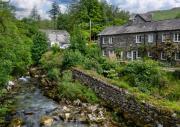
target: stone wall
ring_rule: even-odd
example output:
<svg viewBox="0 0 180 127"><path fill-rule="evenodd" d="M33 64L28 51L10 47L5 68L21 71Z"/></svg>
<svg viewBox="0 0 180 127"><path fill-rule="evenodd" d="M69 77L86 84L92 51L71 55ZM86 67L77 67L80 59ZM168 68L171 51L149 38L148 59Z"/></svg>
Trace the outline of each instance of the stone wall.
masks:
<svg viewBox="0 0 180 127"><path fill-rule="evenodd" d="M122 89L107 83L99 79L89 75L78 69L72 69L73 77L75 80L79 80L81 82L85 84L94 90L96 94L112 106L119 109L120 112L123 113L124 117L133 121L138 125L140 126L151 127L179 127L180 125L180 121L179 117L177 117L176 113L171 112L171 111L155 107L155 106L137 101L135 97L126 90Z"/></svg>

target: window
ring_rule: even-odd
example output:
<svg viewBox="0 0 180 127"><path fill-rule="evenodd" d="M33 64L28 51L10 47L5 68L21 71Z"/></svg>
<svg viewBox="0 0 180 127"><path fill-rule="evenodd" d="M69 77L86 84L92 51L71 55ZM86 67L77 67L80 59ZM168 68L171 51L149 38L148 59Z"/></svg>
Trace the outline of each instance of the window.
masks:
<svg viewBox="0 0 180 127"><path fill-rule="evenodd" d="M136 43L140 43L144 40L143 39L141 35L136 35Z"/></svg>
<svg viewBox="0 0 180 127"><path fill-rule="evenodd" d="M166 60L166 56L164 52L161 52L161 60Z"/></svg>
<svg viewBox="0 0 180 127"><path fill-rule="evenodd" d="M148 57L152 57L153 55L153 53L149 51L148 53Z"/></svg>
<svg viewBox="0 0 180 127"><path fill-rule="evenodd" d="M174 36L173 41L176 42L180 42L180 33L175 33Z"/></svg>
<svg viewBox="0 0 180 127"><path fill-rule="evenodd" d="M153 34L149 34L148 37L148 42L151 43L153 42Z"/></svg>
<svg viewBox="0 0 180 127"><path fill-rule="evenodd" d="M102 50L102 55L105 56L106 56L105 50Z"/></svg>
<svg viewBox="0 0 180 127"><path fill-rule="evenodd" d="M169 38L168 35L169 34L162 34L162 42L164 42Z"/></svg>
<svg viewBox="0 0 180 127"><path fill-rule="evenodd" d="M127 52L127 58L132 58L131 52Z"/></svg>
<svg viewBox="0 0 180 127"><path fill-rule="evenodd" d="M175 60L180 60L180 52L179 52L175 54Z"/></svg>
<svg viewBox="0 0 180 127"><path fill-rule="evenodd" d="M105 44L109 42L109 38L107 37L103 37L103 44Z"/></svg>
<svg viewBox="0 0 180 127"><path fill-rule="evenodd" d="M114 42L115 38L111 37L109 39L109 44L112 44Z"/></svg>

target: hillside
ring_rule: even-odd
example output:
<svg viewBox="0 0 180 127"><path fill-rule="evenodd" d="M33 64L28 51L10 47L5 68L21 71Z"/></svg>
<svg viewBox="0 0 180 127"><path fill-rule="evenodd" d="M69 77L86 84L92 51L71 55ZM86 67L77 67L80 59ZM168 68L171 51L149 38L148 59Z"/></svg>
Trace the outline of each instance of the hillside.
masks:
<svg viewBox="0 0 180 127"><path fill-rule="evenodd" d="M153 14L153 20L157 20L155 21L159 20L172 19L173 19L178 15L180 15L180 7L176 8L175 8L168 10L163 10L148 12L151 13Z"/></svg>

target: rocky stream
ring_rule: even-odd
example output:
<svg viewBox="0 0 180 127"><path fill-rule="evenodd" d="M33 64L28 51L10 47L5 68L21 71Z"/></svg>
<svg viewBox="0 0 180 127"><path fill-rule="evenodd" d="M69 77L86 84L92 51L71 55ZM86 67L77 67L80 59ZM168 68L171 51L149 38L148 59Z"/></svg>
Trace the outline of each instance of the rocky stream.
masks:
<svg viewBox="0 0 180 127"><path fill-rule="evenodd" d="M110 119L112 118L107 118L107 114L106 109L97 104L96 105L92 105L88 103L84 103L79 100L72 102L65 100L67 99L63 99L58 103L44 96L42 92L36 84L35 86L33 82L32 84L30 79L24 79L19 83L20 87L20 88L13 98L16 101L15 106L16 108L14 112L8 116L11 121L9 126L12 127L116 127L116 125L113 125Z"/></svg>

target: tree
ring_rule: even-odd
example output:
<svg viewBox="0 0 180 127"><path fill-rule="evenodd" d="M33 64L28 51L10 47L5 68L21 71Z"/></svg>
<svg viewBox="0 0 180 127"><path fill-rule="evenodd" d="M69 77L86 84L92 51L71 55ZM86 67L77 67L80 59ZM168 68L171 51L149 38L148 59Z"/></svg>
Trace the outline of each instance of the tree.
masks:
<svg viewBox="0 0 180 127"><path fill-rule="evenodd" d="M34 64L39 64L39 60L40 60L42 55L48 50L48 44L46 36L44 33L39 32L35 34L33 38L33 42L32 53L32 58L34 62Z"/></svg>
<svg viewBox="0 0 180 127"><path fill-rule="evenodd" d="M31 11L30 18L34 20L35 21L39 21L40 19L40 15L38 13L37 7L35 5Z"/></svg>
<svg viewBox="0 0 180 127"><path fill-rule="evenodd" d="M56 22L57 18L60 13L60 9L58 3L57 2L53 2L52 4L52 8L49 12L50 16L54 23L54 30L56 27Z"/></svg>

